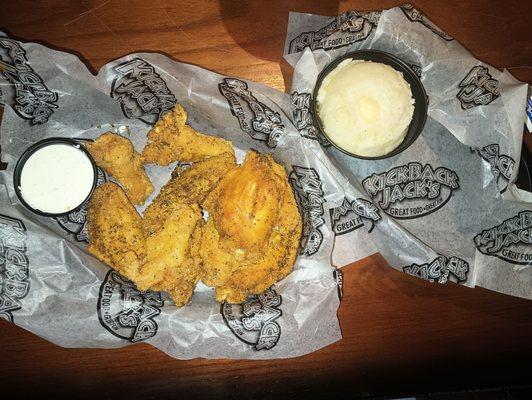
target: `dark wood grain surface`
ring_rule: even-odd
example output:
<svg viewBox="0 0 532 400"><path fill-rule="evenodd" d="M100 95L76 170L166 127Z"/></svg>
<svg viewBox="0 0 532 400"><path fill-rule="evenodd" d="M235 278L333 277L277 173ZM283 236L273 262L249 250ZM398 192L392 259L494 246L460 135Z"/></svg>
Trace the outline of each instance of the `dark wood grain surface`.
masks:
<svg viewBox="0 0 532 400"><path fill-rule="evenodd" d="M20 394L58 397L75 391L83 398L246 398L335 397L406 394L489 387L532 384L532 302L495 293L480 288L470 289L452 284L441 286L404 275L388 267L380 256L375 255L344 268L344 297L338 314L344 339L311 355L287 360L257 361L203 360L178 361L145 344L139 344L115 350L61 348L4 321L0 321L0 389L18 390ZM345 2L277 1L238 2L234 1L190 2L153 0L45 1L0 1L0 29L17 38L41 42L56 48L77 53L94 72L108 61L135 51L161 51L177 60L199 65L224 74L248 78L283 90L290 86L290 72L282 57L288 12L295 11L332 15L348 9L367 10L381 9L400 4L395 1L349 1ZM528 1L414 1L415 5L444 30L458 40L478 58L499 68L507 68L520 80L532 82L531 7Z"/></svg>

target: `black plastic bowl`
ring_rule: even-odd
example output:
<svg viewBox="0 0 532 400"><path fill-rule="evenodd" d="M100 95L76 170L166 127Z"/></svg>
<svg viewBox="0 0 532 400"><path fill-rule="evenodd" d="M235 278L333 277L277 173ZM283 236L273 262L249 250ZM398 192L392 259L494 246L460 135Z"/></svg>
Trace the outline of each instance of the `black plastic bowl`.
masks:
<svg viewBox="0 0 532 400"><path fill-rule="evenodd" d="M29 210L39 215L49 217L57 217L67 215L80 209L92 195L97 184L97 167L92 157L89 153L80 143L73 139L54 137L42 140L34 144L24 151L24 152L18 160L14 170L13 182L16 195L22 204ZM48 213L31 207L24 199L20 190L20 183L21 173L26 162L33 153L45 146L59 144L72 146L83 152L89 159L92 165L94 173L94 178L92 187L86 198L76 207L66 212L60 213Z"/></svg>
<svg viewBox="0 0 532 400"><path fill-rule="evenodd" d="M374 50L362 50L346 54L336 59L324 68L319 75L313 92L312 105L313 117L316 125L320 131L329 141L333 146L344 153L357 158L371 160L383 159L397 155L409 147L417 138L420 134L426 122L428 106L428 98L424 88L419 78L409 65L394 55L385 52ZM362 156L349 152L335 144L324 129L318 113L317 95L324 78L345 59L362 60L382 63L390 66L401 73L410 86L415 103L413 116L406 135L402 143L390 152L382 156L372 157Z"/></svg>

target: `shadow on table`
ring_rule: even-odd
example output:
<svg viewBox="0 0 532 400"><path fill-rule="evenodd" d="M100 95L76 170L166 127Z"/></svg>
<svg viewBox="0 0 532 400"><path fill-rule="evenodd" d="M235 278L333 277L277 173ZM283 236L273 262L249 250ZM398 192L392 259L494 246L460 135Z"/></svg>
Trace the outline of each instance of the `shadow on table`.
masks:
<svg viewBox="0 0 532 400"><path fill-rule="evenodd" d="M290 91L292 76L292 67L283 59L284 41L287 29L289 12L296 12L309 13L332 16L338 14L339 4L338 0L324 2L320 1L301 0L293 1L273 0L266 2L240 2L235 7L235 2L230 0L219 0L220 13L222 21L226 28L228 33L241 48L256 57L270 61L279 62L285 85L286 91Z"/></svg>
<svg viewBox="0 0 532 400"><path fill-rule="evenodd" d="M8 38L16 40L22 42L36 43L56 51L64 52L75 55L81 62L83 62L88 69L92 74L96 75L98 72L87 59L83 54L76 50L69 48L59 46L50 43L46 41L33 38L29 39L29 38L20 37L12 34L10 30L4 27L0 26L0 30L6 34Z"/></svg>
<svg viewBox="0 0 532 400"><path fill-rule="evenodd" d="M529 320L532 310L532 301L525 299L500 293L480 287L471 288L451 282L444 284L431 282L406 274L391 267L380 254L375 254L343 268L344 276L344 298L340 307L344 306L346 301L360 302L365 297L388 299L390 302L390 296L396 296L397 301L407 301L422 307L434 307L433 312L437 312L448 305L454 309L461 309L467 314L479 313L507 320L519 324L525 323ZM502 312L511 308L516 311L508 314ZM349 293L353 288L357 288L356 293Z"/></svg>

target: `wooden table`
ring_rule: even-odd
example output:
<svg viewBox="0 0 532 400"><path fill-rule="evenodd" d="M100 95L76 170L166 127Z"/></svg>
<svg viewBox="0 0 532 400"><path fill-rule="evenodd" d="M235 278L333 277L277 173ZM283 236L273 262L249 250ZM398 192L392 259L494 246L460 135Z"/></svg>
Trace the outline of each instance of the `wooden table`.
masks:
<svg viewBox="0 0 532 400"><path fill-rule="evenodd" d="M532 334L532 302L495 293L480 288L470 289L452 284L437 286L400 273L388 267L380 256L376 255L344 268L345 280L344 295L339 314L344 339L311 355L288 360L258 361L197 360L178 361L143 343L116 350L63 349L6 322L0 322L0 389L11 388L22 393L61 395L74 390L84 397L113 398L154 398L171 397L215 398L312 397L343 395L395 395L476 388L531 384ZM256 2L208 1L186 3L157 0L39 1L1 1L0 8L0 27L16 38L42 42L55 48L77 53L94 72L109 61L134 51L161 51L178 60L199 65L224 74L252 79L282 90L290 86L290 69L281 58L289 10L330 15L350 9L367 10L387 8L399 4L395 1L320 2L304 1L286 2L274 0ZM477 57L499 68L507 68L520 80L532 82L532 47L529 35L531 9L522 1L454 1L417 1L413 3L445 31L462 43Z"/></svg>

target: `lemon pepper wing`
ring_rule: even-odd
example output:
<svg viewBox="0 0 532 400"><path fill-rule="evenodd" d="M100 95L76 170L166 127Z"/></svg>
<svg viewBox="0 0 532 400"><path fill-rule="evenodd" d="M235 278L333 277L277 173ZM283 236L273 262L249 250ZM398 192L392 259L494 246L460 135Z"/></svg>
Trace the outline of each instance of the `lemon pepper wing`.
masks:
<svg viewBox="0 0 532 400"><path fill-rule="evenodd" d="M287 275L292 269L297 253L301 231L301 218L284 170L270 156L249 152L242 166L232 170L206 198L204 206L209 213L209 218L202 230L202 238L199 251L202 261L201 279L207 285L216 288L216 300L237 303L244 301L249 295L261 293L273 284Z"/></svg>
<svg viewBox="0 0 532 400"><path fill-rule="evenodd" d="M225 153L234 153L231 142L224 139L204 134L197 131L186 124L187 114L185 110L181 105L177 104L174 109L166 113L158 120L153 129L148 132L148 142L143 151L142 155L146 163L154 163L165 166L172 162L177 160L187 162L200 160Z"/></svg>
<svg viewBox="0 0 532 400"><path fill-rule="evenodd" d="M225 153L218 156L212 157L195 163L186 169L176 168L171 178L166 185L162 187L160 193L145 211L142 226L145 235L149 235L158 229L161 224L168 216L175 204L201 204L205 198L225 175L230 171L236 167L236 161L233 153Z"/></svg>
<svg viewBox="0 0 532 400"><path fill-rule="evenodd" d="M139 266L146 254L146 247L141 228L141 218L121 188L112 182L108 182L96 187L88 206L87 224L90 243L88 247L88 251L126 277L133 280L137 278Z"/></svg>
<svg viewBox="0 0 532 400"><path fill-rule="evenodd" d="M177 306L182 306L188 302L199 279L200 272L199 243L201 235L202 214L198 205L226 173L237 165L233 154L226 153L196 163L184 170L177 168L172 177L145 211L142 226L146 241L147 255L140 272L141 277L137 282L141 290L151 289L167 291Z"/></svg>
<svg viewBox="0 0 532 400"><path fill-rule="evenodd" d="M267 241L279 212L280 192L278 188L278 178L271 170L273 160L268 156L264 156L254 152L249 152L241 166L230 171L213 191L209 195L206 200L204 206L212 217L215 225L223 241L222 247L243 249L248 253L259 253L265 250Z"/></svg>
<svg viewBox="0 0 532 400"><path fill-rule="evenodd" d="M143 204L147 197L153 192L154 188L145 171L142 161L141 155L135 151L130 140L111 132L108 132L103 134L94 141L86 143L85 146L97 164L106 172L115 178L123 187L131 201L135 204Z"/></svg>
<svg viewBox="0 0 532 400"><path fill-rule="evenodd" d="M140 290L152 290L167 291L177 306L183 306L188 302L199 279L199 265L196 265L191 257L191 244L195 227L201 219L201 209L196 205L176 204L158 230L146 237L146 257L142 263L136 283Z"/></svg>

